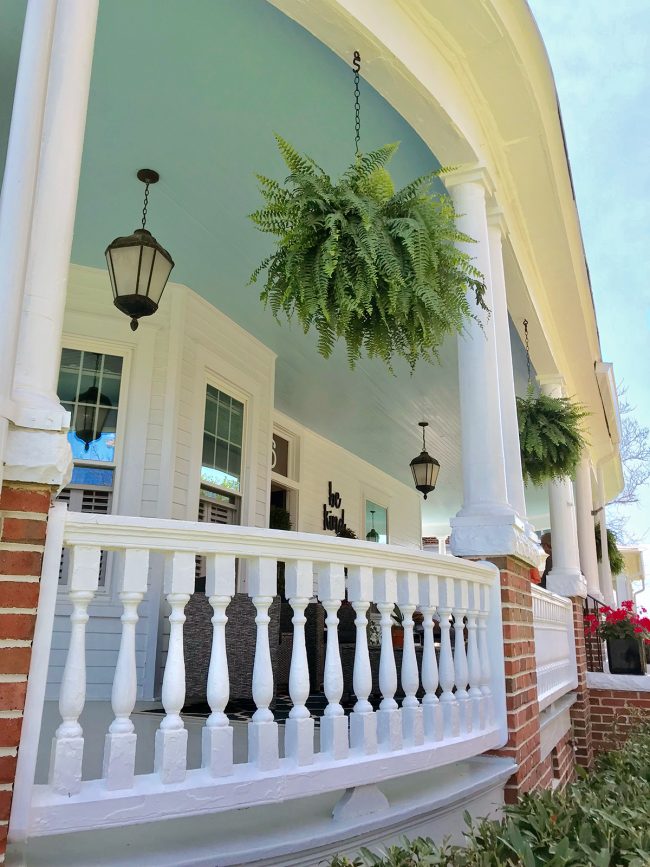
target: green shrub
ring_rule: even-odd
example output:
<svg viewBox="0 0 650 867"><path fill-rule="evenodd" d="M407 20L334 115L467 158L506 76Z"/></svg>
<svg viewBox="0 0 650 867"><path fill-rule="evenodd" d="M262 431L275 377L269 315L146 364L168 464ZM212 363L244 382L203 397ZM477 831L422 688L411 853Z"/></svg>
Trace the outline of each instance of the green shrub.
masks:
<svg viewBox="0 0 650 867"><path fill-rule="evenodd" d="M650 723L647 718L635 731L622 749L602 754L589 774L581 772L579 780L562 791L547 790L523 797L515 806L507 807L503 821L482 820L475 826L467 813L466 845L436 844L430 839L420 838L387 848L381 855L363 848L354 860L338 855L330 863L330 867L432 867L581 867L649 867L650 859Z"/></svg>

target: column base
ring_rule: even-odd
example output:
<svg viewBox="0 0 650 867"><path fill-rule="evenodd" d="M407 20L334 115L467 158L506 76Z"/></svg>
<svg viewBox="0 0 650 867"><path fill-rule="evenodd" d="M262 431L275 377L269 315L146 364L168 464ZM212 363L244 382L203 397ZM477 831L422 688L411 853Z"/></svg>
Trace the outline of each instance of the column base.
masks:
<svg viewBox="0 0 650 867"><path fill-rule="evenodd" d="M105 736L105 746L103 764L103 777L106 787L111 790L129 789L133 787L136 752L136 743L137 737L135 733L109 733Z"/></svg>
<svg viewBox="0 0 650 867"><path fill-rule="evenodd" d="M329 758L337 760L343 759L348 757L349 750L348 729L348 720L343 714L335 716L330 716L324 715L321 719L320 731L321 733L321 749Z"/></svg>
<svg viewBox="0 0 650 867"><path fill-rule="evenodd" d="M9 429L6 446L4 476L5 482L16 481L46 485L60 490L70 481L72 470L72 454L65 430L39 430L17 427L12 424Z"/></svg>
<svg viewBox="0 0 650 867"><path fill-rule="evenodd" d="M513 556L543 572L546 556L530 526L516 514L495 513L478 515L458 515L451 519L451 551L455 556L488 558L498 556Z"/></svg>
<svg viewBox="0 0 650 867"><path fill-rule="evenodd" d="M230 775L233 771L233 728L229 725L223 726L204 726L202 733L202 767L208 770L211 776L216 778Z"/></svg>
<svg viewBox="0 0 650 867"><path fill-rule="evenodd" d="M312 764L314 760L314 721L311 717L305 718L294 718L288 717L285 726L285 756L297 765L302 766Z"/></svg>
<svg viewBox="0 0 650 867"><path fill-rule="evenodd" d="M396 707L389 709L379 709L376 714L377 718L377 736L379 749L391 752L402 749L402 723L400 710Z"/></svg>
<svg viewBox="0 0 650 867"><path fill-rule="evenodd" d="M265 721L259 722L253 721L248 724L248 760L261 771L275 770L279 765L278 728L278 724L274 721Z"/></svg>
<svg viewBox="0 0 650 867"><path fill-rule="evenodd" d="M188 731L184 728L178 729L159 729L155 733L154 772L158 774L164 784L183 782L186 776Z"/></svg>
<svg viewBox="0 0 650 867"><path fill-rule="evenodd" d="M73 737L53 738L49 775L49 783L56 792L63 795L70 796L78 793L81 787L82 767L84 744L84 737Z"/></svg>
<svg viewBox="0 0 650 867"><path fill-rule="evenodd" d="M371 712L365 713L353 711L349 716L350 746L351 751L362 754L371 755L377 753L377 722L375 713Z"/></svg>
<svg viewBox="0 0 650 867"><path fill-rule="evenodd" d="M587 582L582 573L575 569L571 569L553 568L547 576L546 583L546 588L550 591L559 595L567 597L579 597L584 599L587 594Z"/></svg>

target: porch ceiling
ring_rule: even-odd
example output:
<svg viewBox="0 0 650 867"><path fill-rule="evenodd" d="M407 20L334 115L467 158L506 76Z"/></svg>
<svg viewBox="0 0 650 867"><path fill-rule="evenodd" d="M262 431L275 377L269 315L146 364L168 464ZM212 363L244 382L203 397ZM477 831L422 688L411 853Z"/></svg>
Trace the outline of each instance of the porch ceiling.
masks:
<svg viewBox="0 0 650 867"><path fill-rule="evenodd" d="M442 464L438 491L425 505L424 530L445 524L460 506L459 425L455 339L443 346L441 366L420 366L413 376L402 366L393 378L379 363L363 362L351 373L342 346L328 362L317 355L314 338L286 325L279 327L258 302L258 289L246 286L250 273L270 247L270 239L258 233L246 217L259 204L255 173L285 176L272 136L275 130L337 174L353 155L352 85L349 67L321 43L265 0L196 0L161 4L155 0L101 2L73 250L73 262L103 268L105 244L137 226L143 187L134 179L137 168L150 165L161 173L161 182L151 193L150 228L176 259L172 280L187 284L277 353L276 408L410 485L409 461L419 447L416 422L425 418L431 423L430 450ZM438 165L430 150L399 114L366 83L362 87L362 146L367 150L389 141L402 142L392 170L399 184ZM25 0L3 0L0 12L0 162L4 157ZM530 508L533 515L541 510L544 496Z"/></svg>

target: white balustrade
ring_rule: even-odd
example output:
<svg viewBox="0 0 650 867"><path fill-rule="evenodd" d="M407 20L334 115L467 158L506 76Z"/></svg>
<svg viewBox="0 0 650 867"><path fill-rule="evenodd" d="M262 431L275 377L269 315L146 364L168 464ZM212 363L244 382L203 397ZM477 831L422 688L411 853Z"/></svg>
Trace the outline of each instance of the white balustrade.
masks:
<svg viewBox="0 0 650 867"><path fill-rule="evenodd" d="M120 645L112 689L112 707L115 717L106 736L103 766L103 777L108 789L127 789L133 787L136 751L136 737L133 723L130 718L136 703L137 694L136 627L138 620L138 607L147 589L149 557L149 551L145 549L127 549L124 554L124 565L119 597L123 605L124 612L121 618L122 626Z"/></svg>
<svg viewBox="0 0 650 867"><path fill-rule="evenodd" d="M233 731L225 711L229 698L229 677L225 630L227 622L226 610L235 591L235 557L230 554L209 554L206 559L206 593L214 613L212 618L213 630L212 648L208 673L206 695L211 711L202 733L202 766L214 777L227 776L233 772Z"/></svg>
<svg viewBox="0 0 650 867"><path fill-rule="evenodd" d="M292 620L294 627L292 653L289 680L289 693L293 704L285 730L285 755L290 758L298 765L305 765L313 762L314 746L314 722L305 704L309 696L310 680L305 635L305 610L311 596L314 582L313 562L305 560L291 560L286 563L285 572L285 593L289 600L294 612Z"/></svg>
<svg viewBox="0 0 650 867"><path fill-rule="evenodd" d="M165 815L191 815L199 803L213 811L247 807L274 800L279 786L285 798L300 797L306 778L313 793L370 784L462 760L502 745L505 734L505 683L490 678L490 655L501 642L500 609L490 610L490 600L498 597L498 572L487 566L437 554L305 534L163 520L68 513L63 536L71 558L69 599L72 604L70 646L59 694L62 721L54 739L49 784L41 786L23 822L40 834L55 825L58 832L84 830L85 803L96 802L106 814L106 826L147 819L157 797L174 792ZM117 552L115 566L123 558L124 570L112 569L122 607L120 641L114 673L111 703L114 717L105 735L102 781L82 780L84 740L79 720L85 701L85 645L89 605L97 590L101 550ZM165 555L164 595L169 605L169 640L162 684L163 717L155 737L154 768L146 773L134 773L144 734L133 714L137 695L136 638L139 605L147 591L150 554ZM181 715L185 700L184 609L194 589L196 555L206 558L206 594L212 610L212 638L206 692L210 713L200 731L202 754L201 768L187 770L188 732ZM255 651L251 687L256 709L251 719L234 729L227 716L230 687L226 642L229 626L226 611L235 592L235 560L245 562L248 593L256 609ZM274 695L272 649L269 640L269 609L277 593L277 560L285 561L285 590L293 610L294 633L288 686L292 707L284 728L284 758L280 758L281 733L270 706ZM319 598L325 610L327 632L323 690L328 703L320 720L320 752L315 755L314 722L307 706L310 684L304 613L313 596L315 571ZM348 721L342 705L344 682L338 615L347 588L347 598L354 608L356 637L351 681L356 700ZM373 687L371 656L367 641L368 610L373 600L380 610L382 635L378 674L381 701L376 712L370 700ZM567 630L568 604L546 594L535 603L540 627L556 636ZM402 708L396 701L398 677L391 635L392 615L396 601L405 619L401 670ZM417 607L423 613L423 648L415 648L413 615ZM234 756L248 740L248 755L235 764ZM118 796L119 810L100 803ZM418 653L424 697L419 701ZM43 582L58 581L51 568ZM439 661L435 638L440 624ZM467 624L467 656L464 638L464 618ZM452 652L452 619L456 651Z"/></svg>
<svg viewBox="0 0 650 867"><path fill-rule="evenodd" d="M345 595L345 584L344 567L339 564L323 564L319 569L318 586L326 613L327 638L324 674L324 693L328 701L321 723L321 748L323 753L333 760L347 758L349 750L348 726L344 711L340 703L344 687L344 683L338 637L338 612L341 602Z"/></svg>
<svg viewBox="0 0 650 867"><path fill-rule="evenodd" d="M379 686L382 698L377 714L377 738L380 749L391 751L400 749L402 745L402 728L399 707L394 697L397 690L397 672L392 637L393 614L397 595L397 574L395 570L385 569L374 569L374 597L381 615L380 625L381 631L381 643L379 669Z"/></svg>
<svg viewBox="0 0 650 867"><path fill-rule="evenodd" d="M101 551L99 547L78 546L73 549L70 560L68 597L73 607L70 617L71 628L68 651L60 688L59 709L62 719L53 739L49 781L54 790L68 796L77 793L81 788L82 765L84 746L83 732L78 720L84 708L86 695L86 657L85 640L88 618L88 607L93 598L98 586Z"/></svg>
<svg viewBox="0 0 650 867"><path fill-rule="evenodd" d="M572 604L570 600L552 593L542 587L532 587L532 594L539 706L542 710L558 698L577 687L577 675Z"/></svg>
<svg viewBox="0 0 650 867"><path fill-rule="evenodd" d="M434 637L434 617L436 613L438 602L438 578L432 574L421 577L420 584L420 597L422 601L423 625L424 632L422 666L422 683L425 693L422 701L424 734L426 738L433 741L440 741L443 737L443 727L442 710L437 694L439 679Z"/></svg>
<svg viewBox="0 0 650 867"><path fill-rule="evenodd" d="M402 704L402 714L404 741L408 746L417 746L423 743L424 739L423 714L421 706L416 696L419 685L419 675L414 640L414 626L413 615L419 599L419 587L418 574L414 572L399 571L398 576L398 604L404 616L404 640L401 673L401 682L405 695Z"/></svg>

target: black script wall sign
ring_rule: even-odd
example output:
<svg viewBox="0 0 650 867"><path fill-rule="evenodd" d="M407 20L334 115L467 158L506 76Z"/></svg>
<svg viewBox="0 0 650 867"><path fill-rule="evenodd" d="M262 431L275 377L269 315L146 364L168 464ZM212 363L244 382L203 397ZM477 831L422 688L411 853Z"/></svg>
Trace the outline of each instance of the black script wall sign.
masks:
<svg viewBox="0 0 650 867"><path fill-rule="evenodd" d="M341 508L342 500L339 492L333 490L332 482L328 481L328 502L323 505L323 529L333 531L339 533L348 528L345 522L345 510ZM341 509L341 513L339 517L333 513L332 509Z"/></svg>

